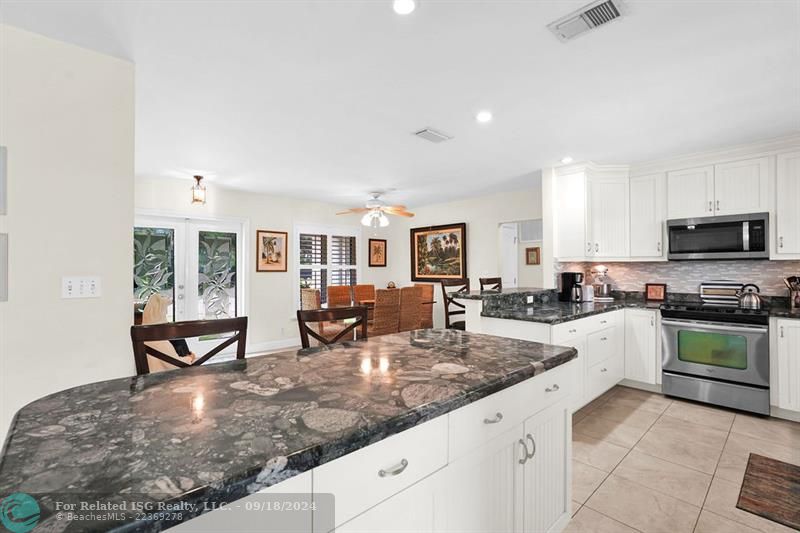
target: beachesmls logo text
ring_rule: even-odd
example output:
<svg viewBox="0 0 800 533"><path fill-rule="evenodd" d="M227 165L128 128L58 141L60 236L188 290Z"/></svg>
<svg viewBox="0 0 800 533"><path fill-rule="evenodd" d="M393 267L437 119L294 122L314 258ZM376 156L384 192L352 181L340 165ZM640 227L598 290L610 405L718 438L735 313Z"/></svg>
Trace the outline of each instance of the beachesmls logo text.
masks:
<svg viewBox="0 0 800 533"><path fill-rule="evenodd" d="M10 494L0 502L0 522L6 529L12 533L27 533L34 529L40 518L40 507L34 498L27 494L18 492Z"/></svg>

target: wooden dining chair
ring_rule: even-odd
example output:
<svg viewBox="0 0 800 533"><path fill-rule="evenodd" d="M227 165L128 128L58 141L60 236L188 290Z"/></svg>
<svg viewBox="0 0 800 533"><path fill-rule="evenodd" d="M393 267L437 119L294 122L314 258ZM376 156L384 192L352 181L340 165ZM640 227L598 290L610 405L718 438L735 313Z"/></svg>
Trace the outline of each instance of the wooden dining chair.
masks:
<svg viewBox="0 0 800 533"><path fill-rule="evenodd" d="M419 328L428 329L433 328L433 316L434 294L434 285L430 284L415 284L416 287L421 287L422 291L421 323Z"/></svg>
<svg viewBox="0 0 800 533"><path fill-rule="evenodd" d="M147 357L152 357L178 368L184 368L203 364L229 346L236 344L236 358L241 360L245 358L247 327L248 323L247 316L227 319L190 321L132 326L130 331L133 347L137 375L150 374L150 365ZM229 337L204 355L189 363L169 355L151 345L162 341L166 341L225 334L235 332L233 336Z"/></svg>
<svg viewBox="0 0 800 533"><path fill-rule="evenodd" d="M375 303L373 311L373 316L368 328L370 336L375 336L389 334L398 332L399 327L400 305L401 294L399 290L393 289L377 289L375 297Z"/></svg>
<svg viewBox="0 0 800 533"><path fill-rule="evenodd" d="M488 290L502 291L502 277L491 277L489 278L479 278L480 288L481 291Z"/></svg>
<svg viewBox="0 0 800 533"><path fill-rule="evenodd" d="M465 320L455 321L451 320L452 316L465 315L465 306L455 300L453 295L460 293L467 293L470 289L470 283L468 278L444 280L440 282L442 290L445 322L445 328L452 329L465 330ZM448 292L448 288L456 288Z"/></svg>
<svg viewBox="0 0 800 533"><path fill-rule="evenodd" d="M301 309L305 310L314 309L321 309L321 298L319 289L303 288L301 291Z"/></svg>
<svg viewBox="0 0 800 533"><path fill-rule="evenodd" d="M348 307L352 306L352 295L350 286L328 286L327 291L327 303L328 307Z"/></svg>
<svg viewBox="0 0 800 533"><path fill-rule="evenodd" d="M366 300L375 300L375 286L371 284L358 284L353 286L353 299L356 304L360 303Z"/></svg>
<svg viewBox="0 0 800 533"><path fill-rule="evenodd" d="M421 325L422 301L422 288L418 286L402 287L400 293L399 331L410 331L420 329Z"/></svg>
<svg viewBox="0 0 800 533"><path fill-rule="evenodd" d="M339 307L326 309L308 310L298 310L297 314L298 328L299 326L302 347L307 348L311 347L309 336L313 338L323 345L335 344L341 340L352 340L354 334L362 339L366 339L368 335L367 326L367 308L363 306ZM342 328L330 336L321 335L315 327L321 323L340 322L351 319L356 319L351 323L344 323ZM351 338L344 339L349 333Z"/></svg>

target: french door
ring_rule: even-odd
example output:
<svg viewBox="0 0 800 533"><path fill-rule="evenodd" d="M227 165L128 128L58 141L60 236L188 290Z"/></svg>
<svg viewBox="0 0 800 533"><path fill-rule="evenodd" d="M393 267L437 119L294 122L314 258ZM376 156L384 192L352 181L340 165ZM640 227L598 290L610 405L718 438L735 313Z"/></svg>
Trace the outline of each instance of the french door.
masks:
<svg viewBox="0 0 800 533"><path fill-rule="evenodd" d="M242 223L225 221L153 216L137 216L134 229L134 302L143 307L153 294L160 294L171 302L166 317L168 321L221 319L245 315L244 259L245 247ZM189 341L192 351L203 353L203 345L208 344L209 348L219 342L212 339Z"/></svg>

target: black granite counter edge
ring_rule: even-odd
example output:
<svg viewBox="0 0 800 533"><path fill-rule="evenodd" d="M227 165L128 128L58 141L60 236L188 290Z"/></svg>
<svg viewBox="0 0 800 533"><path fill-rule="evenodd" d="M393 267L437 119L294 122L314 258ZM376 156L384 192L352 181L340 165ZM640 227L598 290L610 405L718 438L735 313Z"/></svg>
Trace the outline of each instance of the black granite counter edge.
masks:
<svg viewBox="0 0 800 533"><path fill-rule="evenodd" d="M376 424L364 426L327 442L299 451L285 458L286 464L277 476L265 476L259 479L264 472L273 470L269 464L253 468L242 475L200 488L188 495L181 495L168 503L186 502L195 510L202 510L224 502L231 502L245 497L380 441L508 388L562 365L577 357L577 349L565 347L562 352L543 361L533 362L527 366L443 401L431 403L416 407L404 414ZM176 526L178 522L139 521L97 529L117 533L130 533L135 532L150 533ZM186 513L182 523L203 514L203 512Z"/></svg>
<svg viewBox="0 0 800 533"><path fill-rule="evenodd" d="M508 289L504 291L491 290L477 291L471 291L467 293L456 293L452 296L457 299L472 300L481 300L494 299L513 296L521 296L534 295L553 292L553 289L538 288L532 287L534 288L520 288Z"/></svg>

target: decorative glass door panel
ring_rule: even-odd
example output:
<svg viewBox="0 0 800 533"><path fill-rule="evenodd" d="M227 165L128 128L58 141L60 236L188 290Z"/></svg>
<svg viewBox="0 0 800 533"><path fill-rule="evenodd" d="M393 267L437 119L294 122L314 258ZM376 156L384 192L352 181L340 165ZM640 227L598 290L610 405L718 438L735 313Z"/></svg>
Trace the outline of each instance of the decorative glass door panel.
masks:
<svg viewBox="0 0 800 533"><path fill-rule="evenodd" d="M692 331L678 331L678 359L685 362L709 365L740 370L747 370L747 357L748 351L747 340L746 336L714 332Z"/></svg>
<svg viewBox="0 0 800 533"><path fill-rule="evenodd" d="M237 316L237 279L236 275L237 261L237 233L198 231L198 306L197 313L199 319L209 319L232 318Z"/></svg>
<svg viewBox="0 0 800 533"><path fill-rule="evenodd" d="M143 227L134 227L134 303L142 308L153 294L158 294L174 303L175 298L175 230L171 228ZM168 318L175 320L175 306L171 304L168 311Z"/></svg>

